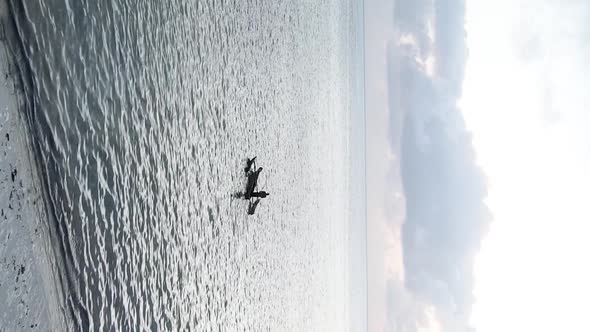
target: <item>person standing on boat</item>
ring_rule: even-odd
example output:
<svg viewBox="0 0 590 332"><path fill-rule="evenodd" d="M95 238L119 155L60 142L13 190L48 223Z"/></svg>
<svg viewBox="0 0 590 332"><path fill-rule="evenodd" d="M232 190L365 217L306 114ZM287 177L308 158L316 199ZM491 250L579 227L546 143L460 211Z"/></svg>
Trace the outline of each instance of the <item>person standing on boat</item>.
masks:
<svg viewBox="0 0 590 332"><path fill-rule="evenodd" d="M255 188L257 185L257 181L260 174L263 169L264 168L260 167L256 171L252 172L248 175L248 181L246 187L246 191L244 197L246 199L250 199L251 196L254 192Z"/></svg>
<svg viewBox="0 0 590 332"><path fill-rule="evenodd" d="M256 155L255 157L251 159L247 159L246 166L244 169L244 170L246 174L247 175L253 165L255 169L256 164L255 163Z"/></svg>

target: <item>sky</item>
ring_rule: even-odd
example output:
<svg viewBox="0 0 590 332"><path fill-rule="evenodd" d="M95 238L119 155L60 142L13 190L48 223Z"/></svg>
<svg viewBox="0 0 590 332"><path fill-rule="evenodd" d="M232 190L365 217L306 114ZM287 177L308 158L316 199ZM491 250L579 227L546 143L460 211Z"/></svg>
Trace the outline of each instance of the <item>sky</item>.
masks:
<svg viewBox="0 0 590 332"><path fill-rule="evenodd" d="M369 331L590 331L590 323L583 311L590 305L590 265L585 263L590 252L590 210L585 203L590 191L590 133L584 129L590 125L590 34L590 1L508 0L491 1L463 0L365 0L365 20L367 141L368 259Z"/></svg>

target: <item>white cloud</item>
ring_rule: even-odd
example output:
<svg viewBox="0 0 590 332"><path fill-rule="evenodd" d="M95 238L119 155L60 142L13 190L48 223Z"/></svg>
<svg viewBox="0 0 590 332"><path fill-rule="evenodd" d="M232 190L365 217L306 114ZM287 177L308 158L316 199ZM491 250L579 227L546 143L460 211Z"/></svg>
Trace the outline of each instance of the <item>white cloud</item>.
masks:
<svg viewBox="0 0 590 332"><path fill-rule="evenodd" d="M485 178L476 166L470 136L466 131L462 115L456 106L461 90L465 57L464 4L461 0L421 1L396 1L395 25L398 39L389 47L389 107L391 123L402 120L402 134L390 128L390 145L400 147L401 176L403 183L405 220L401 228L401 236L404 274L398 279L390 277L388 296L388 325L392 330L411 331L431 330L452 331L469 330L468 317L472 306L473 258L489 222L489 213L483 201L486 194ZM396 204L392 198L386 204ZM397 223L390 227L400 227Z"/></svg>
<svg viewBox="0 0 590 332"><path fill-rule="evenodd" d="M588 306L590 270L582 263L590 249L586 239L590 232L587 222L590 217L584 198L590 196L590 135L586 132L590 120L588 86L590 82L590 58L587 44L590 3L586 1L557 2L524 0L518 1L504 1L489 2L471 1L467 3L467 39L470 53L464 85L464 94L460 104L473 135L478 158L489 179L489 204L494 215L494 221L477 260L476 277L476 301L473 320L479 331L588 331L590 326L580 310Z"/></svg>

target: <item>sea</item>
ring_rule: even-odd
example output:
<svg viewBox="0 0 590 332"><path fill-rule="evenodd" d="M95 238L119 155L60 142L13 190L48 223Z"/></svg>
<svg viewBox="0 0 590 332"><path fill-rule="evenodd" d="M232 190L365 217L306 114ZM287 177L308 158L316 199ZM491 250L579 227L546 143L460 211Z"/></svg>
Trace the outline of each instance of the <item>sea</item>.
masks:
<svg viewBox="0 0 590 332"><path fill-rule="evenodd" d="M34 170L38 176L50 250L51 273L58 305L52 312L51 322L30 324L36 330L65 329L75 331L331 331L364 330L366 316L365 215L362 2L347 0L218 0L5 0L7 11L4 33L15 69L14 75ZM239 197L246 184L245 161L254 157L261 171L257 188L269 192L252 215L247 214L249 202Z"/></svg>

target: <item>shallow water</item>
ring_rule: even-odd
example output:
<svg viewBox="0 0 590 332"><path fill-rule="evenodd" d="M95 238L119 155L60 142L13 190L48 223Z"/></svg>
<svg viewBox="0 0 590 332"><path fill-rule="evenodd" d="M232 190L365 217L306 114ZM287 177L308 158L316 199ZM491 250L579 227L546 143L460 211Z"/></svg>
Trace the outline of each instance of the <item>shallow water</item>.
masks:
<svg viewBox="0 0 590 332"><path fill-rule="evenodd" d="M23 61L19 62L30 132L46 192L46 204L54 234L55 254L63 265L59 277L65 291L65 313L74 329L123 330L197 330L225 328L231 330L342 330L348 325L348 235L350 204L349 135L352 79L350 34L352 17L350 3L337 1L89 1L8 1ZM259 187L271 193L252 216L246 215L247 203L231 196L244 188L243 162L254 154L263 170Z"/></svg>

